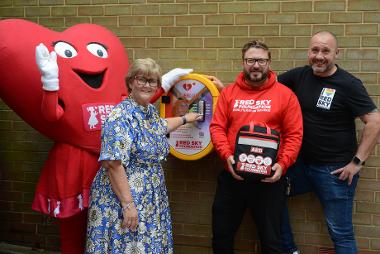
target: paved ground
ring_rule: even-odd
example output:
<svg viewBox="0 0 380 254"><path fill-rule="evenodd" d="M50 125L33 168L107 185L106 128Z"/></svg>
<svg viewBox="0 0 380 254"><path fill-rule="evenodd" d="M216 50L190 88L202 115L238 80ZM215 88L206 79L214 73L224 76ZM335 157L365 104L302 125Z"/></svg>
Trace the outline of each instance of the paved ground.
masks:
<svg viewBox="0 0 380 254"><path fill-rule="evenodd" d="M31 247L18 246L0 242L0 254L59 254L59 252L51 252L43 250L30 248Z"/></svg>

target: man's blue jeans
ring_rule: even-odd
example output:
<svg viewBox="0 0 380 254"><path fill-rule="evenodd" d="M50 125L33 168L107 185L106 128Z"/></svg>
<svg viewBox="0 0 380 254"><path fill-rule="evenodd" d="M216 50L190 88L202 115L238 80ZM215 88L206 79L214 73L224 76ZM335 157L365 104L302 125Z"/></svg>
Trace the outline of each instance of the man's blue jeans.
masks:
<svg viewBox="0 0 380 254"><path fill-rule="evenodd" d="M314 191L318 197L322 205L330 236L335 245L335 254L357 254L356 242L354 236L352 217L352 209L355 190L359 176L358 174L354 176L352 183L348 185L347 181L342 181L338 179L338 175L332 175L329 173L346 165L341 163L337 164L322 165L318 164L308 164L298 160L292 167L288 169L287 174L291 182L291 189L290 196L296 195L309 192ZM282 232L283 245L285 253L291 253L297 249L294 242L289 220L288 211L287 206L283 211Z"/></svg>

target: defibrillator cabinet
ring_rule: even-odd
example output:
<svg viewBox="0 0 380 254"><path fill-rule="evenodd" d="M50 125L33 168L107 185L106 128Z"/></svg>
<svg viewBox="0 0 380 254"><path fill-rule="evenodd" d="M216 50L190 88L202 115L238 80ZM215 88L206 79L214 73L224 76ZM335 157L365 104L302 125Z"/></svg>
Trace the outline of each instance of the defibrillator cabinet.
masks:
<svg viewBox="0 0 380 254"><path fill-rule="evenodd" d="M176 157L183 160L197 160L205 156L212 151L213 147L210 134L209 128L215 108L219 92L211 80L200 74L193 74L193 73L182 77L172 88L167 94L162 97L160 105L160 116L166 118L171 117L182 116L188 112L197 112L202 115L202 119L193 123L188 123L179 127L179 128L169 134L170 153Z"/></svg>

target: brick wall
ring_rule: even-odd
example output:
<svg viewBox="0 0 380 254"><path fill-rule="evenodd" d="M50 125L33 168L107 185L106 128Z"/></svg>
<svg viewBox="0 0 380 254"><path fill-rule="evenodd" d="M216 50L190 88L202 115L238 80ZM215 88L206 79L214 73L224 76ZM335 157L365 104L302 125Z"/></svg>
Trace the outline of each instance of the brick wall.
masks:
<svg viewBox="0 0 380 254"><path fill-rule="evenodd" d="M380 84L380 0L297 1L191 0L1 0L0 5L0 17L27 19L58 31L75 24L89 22L105 26L119 36L125 46L130 58L151 57L157 60L165 71L175 67L192 67L196 72L216 75L226 83L232 81L240 70L240 48L249 39L263 39L272 49L273 69L280 72L305 63L307 45L311 34L324 28L337 34L341 50L339 65L362 79L375 102L379 105ZM32 211L30 205L41 166L52 143L32 129L13 113L4 103L0 103L0 223L0 241L55 250L60 246L55 221ZM216 181L221 164L216 155L212 153L199 161L185 162L170 156L165 164L172 211L176 253L211 253L210 244L211 240L210 213ZM361 173L354 208L354 221L358 245L361 253L380 253L380 148L378 144ZM316 254L320 246L331 247L319 202L312 193L290 199L291 217L296 240L305 254ZM236 238L237 253L257 253L258 245L254 224L246 215ZM359 134L362 126L359 122Z"/></svg>

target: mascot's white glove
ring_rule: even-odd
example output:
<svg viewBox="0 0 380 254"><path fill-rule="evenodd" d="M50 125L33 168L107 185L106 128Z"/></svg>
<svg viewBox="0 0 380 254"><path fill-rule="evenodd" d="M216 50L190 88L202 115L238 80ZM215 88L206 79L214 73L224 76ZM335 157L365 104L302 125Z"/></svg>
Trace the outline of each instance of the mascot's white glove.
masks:
<svg viewBox="0 0 380 254"><path fill-rule="evenodd" d="M167 93L180 77L188 74L194 70L192 69L187 69L175 68L170 71L162 76L162 87L165 92L166 93Z"/></svg>
<svg viewBox="0 0 380 254"><path fill-rule="evenodd" d="M41 80L43 85L43 89L46 91L58 91L59 89L58 69L57 60L57 56L55 51L49 52L46 46L42 43L40 43L36 48L36 62L41 73Z"/></svg>

